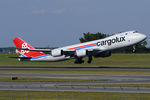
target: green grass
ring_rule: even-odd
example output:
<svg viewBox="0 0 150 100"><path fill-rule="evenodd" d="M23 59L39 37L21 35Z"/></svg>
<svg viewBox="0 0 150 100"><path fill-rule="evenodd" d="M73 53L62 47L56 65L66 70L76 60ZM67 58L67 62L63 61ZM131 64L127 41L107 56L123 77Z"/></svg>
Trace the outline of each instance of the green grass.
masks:
<svg viewBox="0 0 150 100"><path fill-rule="evenodd" d="M78 79L64 78L38 78L24 77L18 77L18 80L11 80L11 77L0 77L0 82L81 82L96 81L108 81L105 79Z"/></svg>
<svg viewBox="0 0 150 100"><path fill-rule="evenodd" d="M104 58L94 58L92 64L85 63L80 65L81 64L74 64L74 60L70 60L59 62L19 62L18 60L14 59L6 58L9 56L16 56L16 54L0 54L0 66L16 66L20 67L24 66L26 67L30 66L35 67L41 66L39 67L150 67L150 54L114 54L110 57ZM77 92L47 92L21 91L0 91L0 100L67 100L72 100L72 94L74 98L73 100L88 100L88 96L91 100L118 100L122 97L125 98L120 100L138 100L140 96L140 100L150 100L150 98L149 94L140 93L97 93ZM91 74L110 75L150 75L150 71L111 71L91 70L28 70L21 69L17 70L0 70L0 73L39 73L64 74ZM19 77L19 80L16 81L21 82L22 81L29 82L45 82L54 81L52 82L59 81L92 81L89 79L84 79L86 80L80 79L75 79L45 78L33 78ZM137 84L139 85L131 84L113 84L108 86L120 86L141 87L150 87L150 85L148 84ZM5 77L5 78L0 77L0 81L11 82L10 78L9 77ZM85 61L87 61L87 58L85 58ZM107 86L106 84L103 86ZM56 99L56 95L58 98Z"/></svg>
<svg viewBox="0 0 150 100"><path fill-rule="evenodd" d="M52 67L50 66L57 67L92 67L90 66L95 67L150 67L150 54L114 54L110 57L104 58L94 58L92 64L89 64L86 62L83 64L74 64L74 59L65 61L57 62L19 62L18 60L14 59L6 58L9 56L16 56L16 54L0 54L0 66L31 66L35 67L40 66L47 66ZM85 62L86 60L87 62L87 58L85 58Z"/></svg>
<svg viewBox="0 0 150 100"><path fill-rule="evenodd" d="M90 93L86 92L36 92L32 91L34 92L29 91L31 92L23 91L0 91L0 100L148 100L150 99L150 95L145 93L139 93L141 94L137 93L105 93L99 92L101 93L88 92Z"/></svg>

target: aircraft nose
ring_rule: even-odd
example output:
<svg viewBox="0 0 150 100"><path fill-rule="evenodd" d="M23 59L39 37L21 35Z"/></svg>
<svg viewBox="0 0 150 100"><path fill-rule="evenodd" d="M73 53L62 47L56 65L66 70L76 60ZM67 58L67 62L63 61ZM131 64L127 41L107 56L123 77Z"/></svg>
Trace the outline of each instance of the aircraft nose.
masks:
<svg viewBox="0 0 150 100"><path fill-rule="evenodd" d="M142 36L140 36L144 41L147 37L147 36L143 34L139 34Z"/></svg>

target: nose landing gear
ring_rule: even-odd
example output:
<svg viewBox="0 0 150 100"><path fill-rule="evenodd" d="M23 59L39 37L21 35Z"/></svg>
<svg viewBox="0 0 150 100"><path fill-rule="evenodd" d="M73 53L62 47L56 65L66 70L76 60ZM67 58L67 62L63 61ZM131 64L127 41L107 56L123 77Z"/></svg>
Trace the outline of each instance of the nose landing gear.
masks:
<svg viewBox="0 0 150 100"><path fill-rule="evenodd" d="M136 53L136 45L133 46L133 51L131 52Z"/></svg>

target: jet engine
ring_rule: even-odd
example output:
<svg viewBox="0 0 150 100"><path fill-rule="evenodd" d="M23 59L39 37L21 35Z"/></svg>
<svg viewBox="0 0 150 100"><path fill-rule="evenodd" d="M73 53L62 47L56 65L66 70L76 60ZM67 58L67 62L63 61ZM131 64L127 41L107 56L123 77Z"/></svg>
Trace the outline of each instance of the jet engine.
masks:
<svg viewBox="0 0 150 100"><path fill-rule="evenodd" d="M76 56L79 57L83 57L87 55L87 50L76 50Z"/></svg>
<svg viewBox="0 0 150 100"><path fill-rule="evenodd" d="M58 49L54 49L51 51L51 55L54 57L62 56L63 54L63 50Z"/></svg>
<svg viewBox="0 0 150 100"><path fill-rule="evenodd" d="M107 57L111 56L111 51L106 51L104 52L100 52L95 54L94 57Z"/></svg>

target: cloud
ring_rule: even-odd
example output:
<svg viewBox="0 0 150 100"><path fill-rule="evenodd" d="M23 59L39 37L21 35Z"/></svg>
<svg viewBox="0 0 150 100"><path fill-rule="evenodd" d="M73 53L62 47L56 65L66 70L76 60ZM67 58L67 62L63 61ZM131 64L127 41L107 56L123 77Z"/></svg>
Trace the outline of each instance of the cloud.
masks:
<svg viewBox="0 0 150 100"><path fill-rule="evenodd" d="M66 12L66 9L64 8L60 8L62 9L57 9L49 12L52 14L62 14Z"/></svg>
<svg viewBox="0 0 150 100"><path fill-rule="evenodd" d="M35 14L42 14L46 13L46 11L42 9L38 10L33 10L32 13Z"/></svg>

